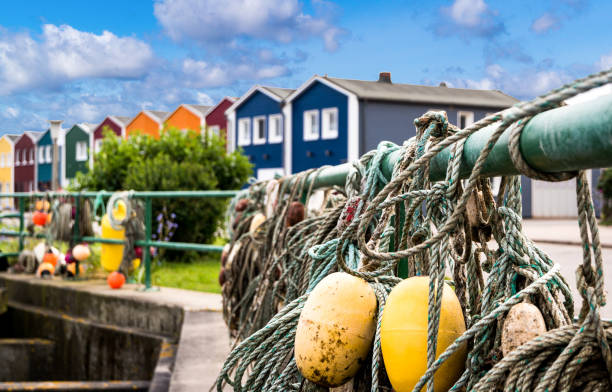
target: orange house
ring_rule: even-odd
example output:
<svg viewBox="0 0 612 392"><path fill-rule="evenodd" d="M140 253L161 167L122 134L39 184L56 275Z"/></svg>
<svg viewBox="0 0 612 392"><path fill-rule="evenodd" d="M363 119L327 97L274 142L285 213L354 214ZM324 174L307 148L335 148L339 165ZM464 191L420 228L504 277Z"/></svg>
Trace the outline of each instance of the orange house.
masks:
<svg viewBox="0 0 612 392"><path fill-rule="evenodd" d="M144 110L134 117L126 127L126 139L136 134L149 135L158 138L163 127L164 121L168 113L161 111L154 111Z"/></svg>
<svg viewBox="0 0 612 392"><path fill-rule="evenodd" d="M169 126L181 130L192 130L198 133L206 126L205 118L211 106L197 105L185 104L181 104L178 108L167 117L165 122Z"/></svg>

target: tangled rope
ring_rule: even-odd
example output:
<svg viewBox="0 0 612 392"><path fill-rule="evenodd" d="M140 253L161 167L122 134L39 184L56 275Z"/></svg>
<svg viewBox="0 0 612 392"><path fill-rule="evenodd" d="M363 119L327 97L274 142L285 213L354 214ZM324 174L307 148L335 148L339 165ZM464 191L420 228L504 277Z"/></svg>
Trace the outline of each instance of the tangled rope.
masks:
<svg viewBox="0 0 612 392"><path fill-rule="evenodd" d="M428 112L414 121L418 134L401 146L385 142L353 164L344 190L325 189L334 196L313 215L290 227L286 225L287 210L303 195L310 196L317 170L281 179L277 188L278 206L255 231L251 225L266 204L268 182L254 184L230 206L232 240L225 270L228 278L223 287L225 317L236 343L221 371L216 386L220 392L226 383L237 391L264 391L310 390L315 387L299 373L292 350L300 312L314 287L327 275L340 270L367 281L377 296L376 329L372 351L353 381L353 390L391 389L381 362L380 326L387 295L399 281L398 268L404 269L407 276L429 275L427 338L427 370L413 389L433 391L435 373L454 352L467 343L468 353L464 371L451 390L594 390L611 389L612 359L609 343L609 323L600 320L598 309L605 304L601 250L588 182L584 173L542 173L528 166L518 150L520 133L531 116L562 105L564 100L579 93L612 82L612 70L581 79L542 96L487 117L462 130L449 124L445 112ZM584 301L577 323L573 323L573 301L569 287L553 261L522 233L520 177L503 177L496 199L489 179L480 177L484 163L499 137L510 127L510 157L522 174L547 181L561 181L577 176L579 220L583 249L583 262L578 271L578 288ZM534 304L542 314L548 332L504 356L501 347L501 331L507 312L522 301ZM436 355L442 304L442 291L445 280L454 286L468 329L440 355ZM461 162L466 138L492 123L496 126L466 180L461 179ZM452 147L444 181L430 182L430 162L441 150ZM383 175L382 161L395 151L402 154L389 180ZM309 175L310 187L304 189Z"/></svg>

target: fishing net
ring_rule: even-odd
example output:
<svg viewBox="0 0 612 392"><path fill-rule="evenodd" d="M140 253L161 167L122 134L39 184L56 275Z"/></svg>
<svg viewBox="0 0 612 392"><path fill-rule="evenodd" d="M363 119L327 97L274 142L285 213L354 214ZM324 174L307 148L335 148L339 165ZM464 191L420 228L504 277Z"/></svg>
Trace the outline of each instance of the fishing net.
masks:
<svg viewBox="0 0 612 392"><path fill-rule="evenodd" d="M299 317L310 293L323 278L339 270L367 281L377 297L376 329L370 354L347 390L391 390L381 355L381 319L389 292L402 280L397 276L429 276L427 338L427 369L413 390L434 390L434 374L461 346L467 346L466 368L450 390L563 391L612 389L611 324L599 317L599 308L605 304L602 257L598 228L585 172L543 173L529 167L519 152L518 141L525 124L536 114L561 106L567 98L612 81L612 71L606 71L576 81L540 97L489 116L462 130L450 124L444 112L429 111L415 121L417 135L400 146L385 141L352 165L344 188L319 186L323 201L311 208L315 181L321 169L251 185L231 202L228 214L229 247L224 254L222 272L224 316L235 343L217 379L216 390L257 391L326 390L301 377L294 355L294 343ZM576 177L578 217L584 258L577 271L577 286L583 306L575 319L572 292L556 264L523 233L520 176L503 176L496 196L489 179L481 175L487 157L505 130L510 134L508 149L517 171L529 177L549 181L563 181ZM505 354L502 349L502 329L509 310L521 302L535 305L543 317L547 332ZM467 331L436 356L444 282L451 284L461 305ZM490 125L495 128L467 176L463 175L461 166L466 138ZM430 181L431 159L445 148L450 148L445 180ZM385 162L396 161L392 173L385 173ZM303 220L298 212L301 206L305 212Z"/></svg>

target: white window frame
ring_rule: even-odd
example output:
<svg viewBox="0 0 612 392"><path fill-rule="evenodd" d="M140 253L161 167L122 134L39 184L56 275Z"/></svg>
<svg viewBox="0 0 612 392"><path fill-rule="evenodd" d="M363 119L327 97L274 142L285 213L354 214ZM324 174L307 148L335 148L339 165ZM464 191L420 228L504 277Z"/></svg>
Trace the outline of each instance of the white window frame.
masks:
<svg viewBox="0 0 612 392"><path fill-rule="evenodd" d="M251 144L251 118L241 118L238 120L237 133L237 144L240 146L247 146Z"/></svg>
<svg viewBox="0 0 612 392"><path fill-rule="evenodd" d="M88 160L87 151L87 142L82 140L81 141L77 141L75 145L76 150L75 155L75 160L79 162L87 161Z"/></svg>
<svg viewBox="0 0 612 392"><path fill-rule="evenodd" d="M45 147L45 152L46 162L49 163L53 162L53 155L51 152L51 147L53 147L49 144L48 143Z"/></svg>
<svg viewBox="0 0 612 392"><path fill-rule="evenodd" d="M31 148L33 149L30 149L30 158L29 162L30 164L34 164L35 162L35 148Z"/></svg>
<svg viewBox="0 0 612 392"><path fill-rule="evenodd" d="M21 150L17 150L16 148L15 153L16 160L15 162L15 166L19 166L21 165L20 158L20 154Z"/></svg>
<svg viewBox="0 0 612 392"><path fill-rule="evenodd" d="M253 117L253 145L261 145L266 143L266 129L267 125L266 116L255 116L257 117ZM263 121L263 135L261 138L259 135L260 131L259 127L260 121Z"/></svg>
<svg viewBox="0 0 612 392"><path fill-rule="evenodd" d="M43 146L39 146L38 149L38 159L39 163L44 163L45 161L45 147Z"/></svg>
<svg viewBox="0 0 612 392"><path fill-rule="evenodd" d="M99 138L101 139L95 139L94 142L94 152L97 153L101 150L101 146L102 146L103 139Z"/></svg>
<svg viewBox="0 0 612 392"><path fill-rule="evenodd" d="M318 140L320 136L319 127L319 109L314 109L312 110L308 110L303 112L303 137L304 141L311 141ZM311 115L315 114L315 122L311 121Z"/></svg>
<svg viewBox="0 0 612 392"><path fill-rule="evenodd" d="M7 155L6 167L10 167L9 168L13 166L13 157L11 152L8 152Z"/></svg>
<svg viewBox="0 0 612 392"><path fill-rule="evenodd" d="M337 106L332 108L328 108L322 109L322 126L321 139L334 139L338 138L339 130L339 123L338 110ZM329 115L330 114L334 113L336 120L336 128L331 130L330 126Z"/></svg>
<svg viewBox="0 0 612 392"><path fill-rule="evenodd" d="M4 168L5 167L5 163L6 155L5 153L1 153L0 156L0 168Z"/></svg>
<svg viewBox="0 0 612 392"><path fill-rule="evenodd" d="M466 123L465 127L467 128L468 127L474 123L474 112L468 111L458 111L457 114L457 127L461 128L461 117L464 116L466 117Z"/></svg>
<svg viewBox="0 0 612 392"><path fill-rule="evenodd" d="M275 114L273 115L269 115L268 122L268 142L272 144L275 143L281 143L283 140L283 119L281 114ZM273 128L273 124L278 125L278 129L275 125Z"/></svg>
<svg viewBox="0 0 612 392"><path fill-rule="evenodd" d="M220 136L220 126L218 125L211 125L213 126L209 126L209 134L213 135Z"/></svg>

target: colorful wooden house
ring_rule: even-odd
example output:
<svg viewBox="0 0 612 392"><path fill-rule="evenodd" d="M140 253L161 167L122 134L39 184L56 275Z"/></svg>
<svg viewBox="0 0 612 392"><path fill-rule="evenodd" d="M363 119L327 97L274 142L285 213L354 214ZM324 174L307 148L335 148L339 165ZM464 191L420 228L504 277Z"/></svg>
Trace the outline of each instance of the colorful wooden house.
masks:
<svg viewBox="0 0 612 392"><path fill-rule="evenodd" d="M377 81L366 81L335 78L315 75L287 97L283 111L286 119L285 134L284 169L287 174L327 165L336 165L356 160L365 153L376 148L380 141L389 141L399 144L417 133L412 121L429 110L445 110L450 122L463 128L491 113L504 109L515 104L517 100L499 91L449 88L444 84L437 86L427 86L392 83L390 73L382 72Z"/></svg>
<svg viewBox="0 0 612 392"><path fill-rule="evenodd" d="M105 132L107 130L114 132L118 136L122 138L126 138L126 127L130 122L132 118L131 117L115 116L107 116L101 123L97 125L93 131L93 154L97 153L100 149Z"/></svg>
<svg viewBox="0 0 612 392"><path fill-rule="evenodd" d="M14 160L13 158L15 141L20 137L18 135L8 134L4 134L0 139L0 193L12 193L14 188ZM3 208L13 208L13 198L0 198L0 206Z"/></svg>
<svg viewBox="0 0 612 392"><path fill-rule="evenodd" d="M52 189L53 169L53 154L54 156L53 140L51 134L51 130L49 129L41 134L36 145L37 150L36 163L36 183L38 191L46 191ZM58 155L57 159L58 164L57 168L59 181L62 177L62 164L63 136L58 134Z"/></svg>
<svg viewBox="0 0 612 392"><path fill-rule="evenodd" d="M160 133L163 128L164 121L169 112L144 110L138 114L130 121L126 127L126 139L136 134L149 135L155 138L159 138Z"/></svg>
<svg viewBox="0 0 612 392"><path fill-rule="evenodd" d="M74 179L78 172L86 173L89 170L92 163L92 155L90 149L93 130L96 128L96 124L90 124L83 123L76 124L66 132L64 149L62 182L64 186L68 184L70 180Z"/></svg>
<svg viewBox="0 0 612 392"><path fill-rule="evenodd" d="M238 98L232 97L223 97L216 105L209 108L206 114L205 122L207 131L212 134L220 135L227 140L227 118L225 114L226 110L236 102Z"/></svg>
<svg viewBox="0 0 612 392"><path fill-rule="evenodd" d="M186 104L181 104L180 106L166 117L165 122L168 126L180 130L191 130L199 133L206 126L206 122L205 118L206 114L211 107L210 106Z"/></svg>
<svg viewBox="0 0 612 392"><path fill-rule="evenodd" d="M43 134L40 132L26 131L15 141L14 152L14 188L15 192L30 192L36 190L36 182L37 178L36 169L36 145L38 138Z"/></svg>
<svg viewBox="0 0 612 392"><path fill-rule="evenodd" d="M265 179L272 178L277 174L281 175L285 174L283 158L284 148L283 127L285 123L283 119L282 107L284 99L294 90L282 88L258 86L254 86L227 109L226 113L228 128L228 150L232 151L237 148L241 148L254 166L254 173L258 179Z"/></svg>

